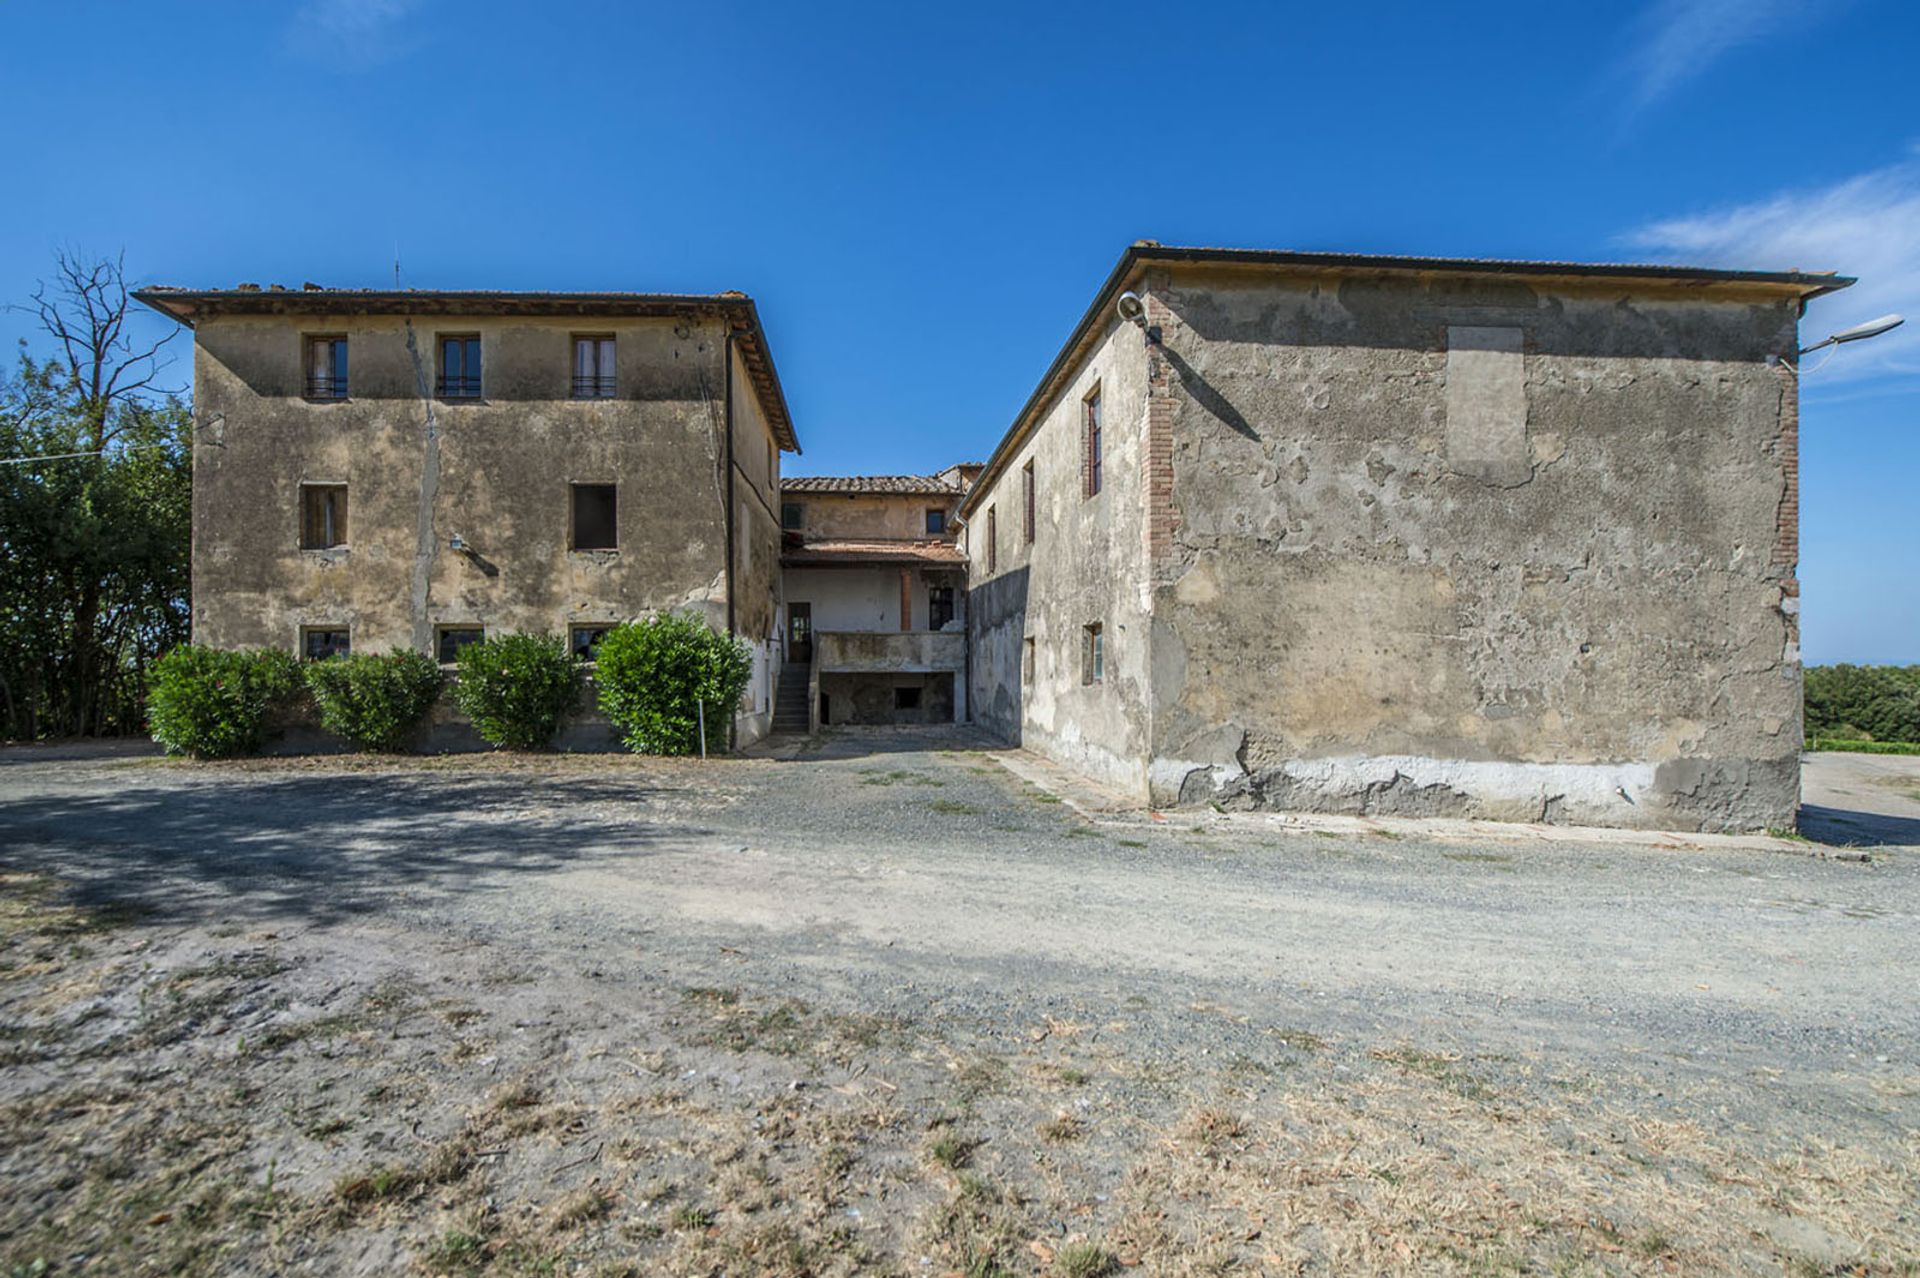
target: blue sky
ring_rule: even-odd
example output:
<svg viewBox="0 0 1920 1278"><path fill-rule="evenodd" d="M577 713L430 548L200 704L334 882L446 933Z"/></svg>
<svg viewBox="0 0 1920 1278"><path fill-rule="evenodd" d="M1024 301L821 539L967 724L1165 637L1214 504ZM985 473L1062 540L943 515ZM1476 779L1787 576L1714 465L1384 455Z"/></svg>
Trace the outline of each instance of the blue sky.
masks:
<svg viewBox="0 0 1920 1278"><path fill-rule="evenodd" d="M1136 238L1233 246L1843 269L1863 282L1809 312L1808 337L1894 309L1916 321L1896 335L1844 351L1804 385L1803 625L1808 660L1920 661L1920 75L1920 7L1896 1L1658 0L1643 4L1176 5L511 4L461 0L315 0L302 4L10 4L0 8L0 102L12 122L0 207L0 299L23 300L59 245L126 254L129 273L148 282L390 285L396 249L407 286L750 291L760 302L806 451L790 472L921 471L988 453L1124 245ZM0 313L0 337L26 333L26 317Z"/></svg>

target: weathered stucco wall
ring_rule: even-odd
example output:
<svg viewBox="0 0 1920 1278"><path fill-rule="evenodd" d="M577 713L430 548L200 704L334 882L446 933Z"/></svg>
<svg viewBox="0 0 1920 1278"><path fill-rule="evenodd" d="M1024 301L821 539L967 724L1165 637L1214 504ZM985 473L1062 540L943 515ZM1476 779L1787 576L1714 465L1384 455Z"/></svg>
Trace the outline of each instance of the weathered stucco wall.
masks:
<svg viewBox="0 0 1920 1278"><path fill-rule="evenodd" d="M954 516L961 498L960 494L884 494L790 491L782 494L782 504L801 506L802 522L799 531L809 540L844 538L898 540L924 540L938 535L926 532L926 512L937 509L945 512L947 528L944 540L955 540Z"/></svg>
<svg viewBox="0 0 1920 1278"><path fill-rule="evenodd" d="M1792 380L1765 359L1795 349L1797 302L1597 287L1539 291L1520 281L1282 279L1186 268L1148 279L1164 340L1174 445L1170 552L1155 565L1152 796L1158 802L1216 799L1305 809L1474 815L1634 826L1743 829L1794 823L1801 730L1794 517L1797 423Z"/></svg>
<svg viewBox="0 0 1920 1278"><path fill-rule="evenodd" d="M618 621L668 608L692 607L725 626L725 521L722 333L718 322L687 319L348 316L313 319L225 315L203 319L196 331L196 405L203 425L196 448L193 561L195 638L215 645L296 647L302 627L347 626L357 652L431 646L437 625L479 625L495 631L563 632L573 624ZM779 534L766 479L756 475L737 484L737 615L750 642L773 632ZM578 482L617 484L618 551L570 551L570 484ZM300 549L300 486L306 482L348 485L348 540L344 547L314 552ZM478 334L483 342L484 400L452 403L434 397L439 334ZM618 398L571 400L571 338L576 332L613 333L618 343ZM302 397L304 337L343 334L349 341L350 399L316 404ZM768 436L749 387L741 378L736 405L736 431ZM744 465L765 469L764 442L735 443ZM448 549L456 533L473 549L471 556Z"/></svg>
<svg viewBox="0 0 1920 1278"><path fill-rule="evenodd" d="M734 566L735 632L754 649L753 676L743 697L736 722L736 740L755 741L770 731L780 665L781 635L778 492L780 462L778 444L738 350L733 353L732 384L734 459Z"/></svg>
<svg viewBox="0 0 1920 1278"><path fill-rule="evenodd" d="M969 616L973 650L972 700L975 721L1131 793L1145 794L1148 749L1149 600L1147 594L1145 451L1146 359L1140 330L1116 324L1107 331L1045 411L1038 428L974 503L964 535L970 566ZM1103 479L1101 492L1088 498L1083 491L1083 405L1097 383L1102 403ZM1100 684L1083 683L1082 652L1084 626L1103 625L1106 675ZM1036 512L1034 543L1026 543L1023 526L1023 470L1030 460L1034 464ZM996 512L997 558L991 570L986 545L990 508ZM1025 670L1026 639L1032 639L1033 669Z"/></svg>

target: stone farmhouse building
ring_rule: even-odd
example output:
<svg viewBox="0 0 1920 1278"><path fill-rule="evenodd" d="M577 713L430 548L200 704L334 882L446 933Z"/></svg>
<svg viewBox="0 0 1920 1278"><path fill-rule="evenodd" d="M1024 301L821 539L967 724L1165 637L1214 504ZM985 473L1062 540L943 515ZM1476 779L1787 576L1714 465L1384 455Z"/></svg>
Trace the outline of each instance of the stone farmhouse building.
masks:
<svg viewBox="0 0 1920 1278"><path fill-rule="evenodd" d="M739 740L754 741L770 728L780 650L779 454L800 449L755 303L741 293L706 295L287 290L245 286L231 290L144 289L137 298L195 330L192 623L195 641L224 647L284 646L306 655L413 647L450 661L460 645L495 630L562 633L583 653L614 623L665 609L692 608L751 645L755 673L735 723Z"/></svg>
<svg viewBox="0 0 1920 1278"><path fill-rule="evenodd" d="M974 723L1143 801L1698 829L1791 827L1799 788L1797 326L1807 300L1853 282L1837 275L1177 248L1142 241L1127 249L988 461L927 476L781 477L781 455L799 446L754 304L747 296L149 288L139 299L195 328L194 637L219 646L283 645L308 655L412 646L445 659L488 629L561 631L585 657L612 623L685 606L750 644L756 671L735 718L736 740L856 724Z"/></svg>
<svg viewBox="0 0 1920 1278"><path fill-rule="evenodd" d="M978 465L958 465L932 476L799 477L782 479L782 574L787 640L779 729L801 731L846 724L926 724L964 722L967 718L966 629L967 568L958 544L957 507Z"/></svg>
<svg viewBox="0 0 1920 1278"><path fill-rule="evenodd" d="M1807 300L1853 282L1830 275L1171 248L1143 241L1126 250L964 501L975 721L1144 800L1697 829L1791 828L1798 806L1802 711L1798 627L1797 324Z"/></svg>

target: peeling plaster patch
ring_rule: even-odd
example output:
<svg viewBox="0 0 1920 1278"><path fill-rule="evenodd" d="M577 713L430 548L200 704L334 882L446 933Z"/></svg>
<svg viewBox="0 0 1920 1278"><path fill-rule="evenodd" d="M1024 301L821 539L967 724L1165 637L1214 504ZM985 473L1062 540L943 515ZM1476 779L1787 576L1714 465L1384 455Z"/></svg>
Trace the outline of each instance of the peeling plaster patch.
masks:
<svg viewBox="0 0 1920 1278"><path fill-rule="evenodd" d="M1504 489L1529 482L1533 473L1527 438L1527 404L1523 331L1517 328L1454 326L1447 328L1446 415L1447 458L1451 471Z"/></svg>
<svg viewBox="0 0 1920 1278"><path fill-rule="evenodd" d="M1659 770L1653 763L1567 764L1439 759L1413 756L1351 756L1292 760L1249 774L1208 759L1158 758L1149 770L1155 803L1196 802L1219 796L1236 797L1242 780L1255 806L1308 811L1420 816L1457 816L1588 824L1633 825L1646 823L1667 786L1656 783ZM1213 784L1212 794L1202 792L1194 773L1202 771Z"/></svg>

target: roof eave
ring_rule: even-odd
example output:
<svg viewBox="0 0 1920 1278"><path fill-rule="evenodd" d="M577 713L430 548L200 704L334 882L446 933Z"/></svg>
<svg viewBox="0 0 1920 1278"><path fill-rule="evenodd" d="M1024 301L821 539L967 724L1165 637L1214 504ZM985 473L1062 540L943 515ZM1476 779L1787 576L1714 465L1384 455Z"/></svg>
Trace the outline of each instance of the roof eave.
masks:
<svg viewBox="0 0 1920 1278"><path fill-rule="evenodd" d="M1737 271L1675 266L1564 263L1408 257L1218 248L1180 248L1143 241L1127 246L988 460L958 509L962 518L970 517L998 478L1011 454L1026 440L1037 414L1058 392L1057 380L1074 361L1125 283L1150 265L1236 264L1298 269L1301 273L1511 275L1542 279L1572 279L1653 282L1702 287L1743 286L1782 292L1805 301L1851 286L1857 278L1830 273Z"/></svg>
<svg viewBox="0 0 1920 1278"><path fill-rule="evenodd" d="M151 287L134 291L133 299L191 329L205 316L215 314L505 314L662 317L701 312L727 316L756 388L772 402L764 405L781 450L799 455L802 451L755 301L745 294L677 294L390 290L198 290Z"/></svg>

